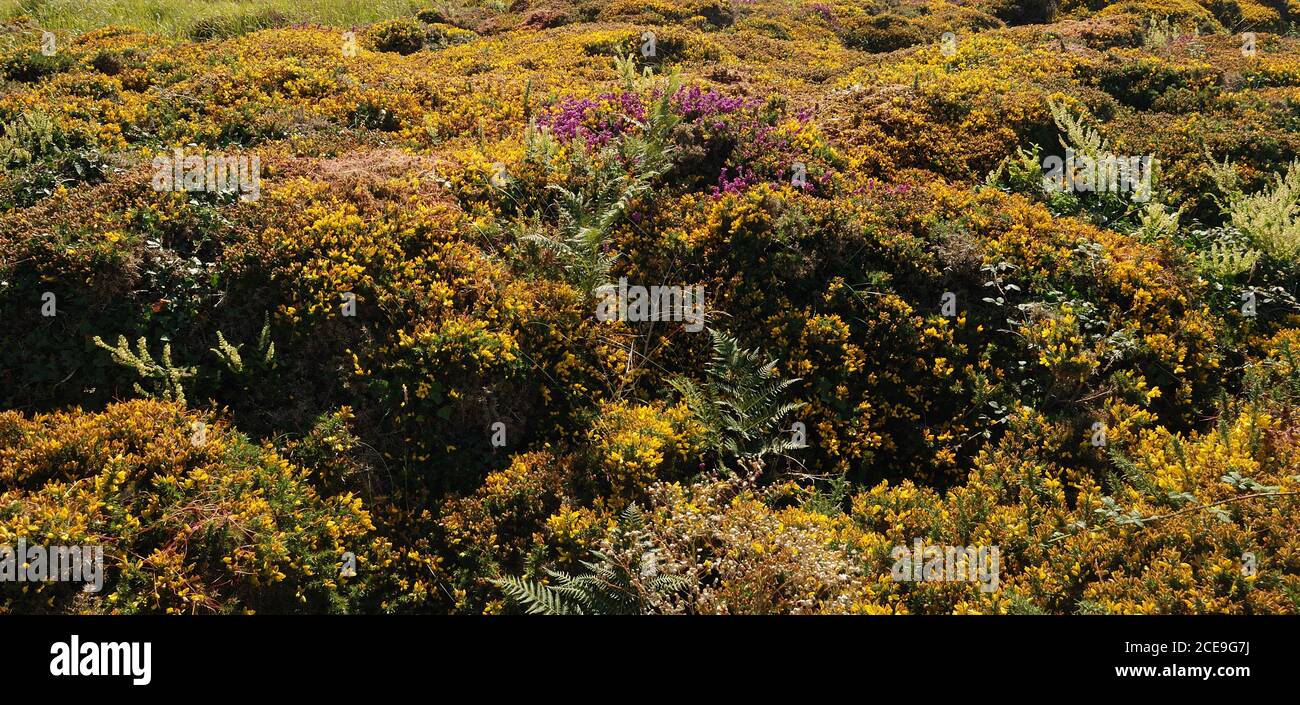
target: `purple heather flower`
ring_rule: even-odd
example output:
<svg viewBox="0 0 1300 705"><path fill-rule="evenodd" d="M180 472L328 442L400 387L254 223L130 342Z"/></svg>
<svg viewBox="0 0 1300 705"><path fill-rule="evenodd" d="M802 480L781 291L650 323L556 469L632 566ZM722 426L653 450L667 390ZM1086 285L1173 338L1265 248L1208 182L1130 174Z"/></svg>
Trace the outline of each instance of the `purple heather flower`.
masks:
<svg viewBox="0 0 1300 705"><path fill-rule="evenodd" d="M563 140L582 139L590 147L602 146L618 136L624 134L645 117L645 107L639 95L629 92L601 94L595 98L565 98L539 119L540 124L550 127L556 136Z"/></svg>
<svg viewBox="0 0 1300 705"><path fill-rule="evenodd" d="M732 97L724 95L712 89L706 92L701 90L700 86L693 86L680 89L674 96L674 100L681 115L688 120L692 120L702 117L710 117L732 113L748 108L756 107L757 102L738 97Z"/></svg>

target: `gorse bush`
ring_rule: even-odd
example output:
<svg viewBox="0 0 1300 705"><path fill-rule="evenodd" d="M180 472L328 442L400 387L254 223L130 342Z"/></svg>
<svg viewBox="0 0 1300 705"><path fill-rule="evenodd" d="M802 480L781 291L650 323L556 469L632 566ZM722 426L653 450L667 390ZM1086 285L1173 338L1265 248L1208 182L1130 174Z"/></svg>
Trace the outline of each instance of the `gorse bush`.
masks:
<svg viewBox="0 0 1300 705"><path fill-rule="evenodd" d="M46 1L0 28L0 543L102 545L107 563L100 593L59 582L0 591L3 612L364 612L610 614L861 613L1297 613L1300 605L1296 516L1300 477L1300 138L1285 100L1300 86L1300 44L1279 32L1295 17L1276 4L1157 0L1030 3L657 2L204 4L146 16L137 3ZM900 564L917 547L968 548L987 559L968 579L938 579ZM1144 165L1135 179L1111 179L1110 163ZM224 164L249 183L223 190Z"/></svg>
<svg viewBox="0 0 1300 705"><path fill-rule="evenodd" d="M418 51L424 47L426 31L421 23L407 18L399 18L377 24L370 30L369 39L377 51L394 52L401 54L408 54Z"/></svg>
<svg viewBox="0 0 1300 705"><path fill-rule="evenodd" d="M347 611L364 588L340 575L345 552L352 551L361 565L379 558L371 546L373 524L357 498L346 493L324 498L312 487L306 472L268 449L258 447L221 425L170 403L137 401L110 407L100 414L63 413L25 418L10 411L0 416L0 475L6 486L0 494L0 542L11 546L19 536L35 544L104 546L106 573L102 590L93 596L72 585L54 583L23 586L7 582L0 590L0 611L53 611L206 613L249 611L285 612Z"/></svg>

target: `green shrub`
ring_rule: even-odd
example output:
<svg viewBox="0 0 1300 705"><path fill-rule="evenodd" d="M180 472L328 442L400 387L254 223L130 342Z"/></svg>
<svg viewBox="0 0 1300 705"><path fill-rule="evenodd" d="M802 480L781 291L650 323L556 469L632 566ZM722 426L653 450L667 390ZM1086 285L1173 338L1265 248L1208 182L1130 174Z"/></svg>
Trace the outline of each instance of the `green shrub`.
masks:
<svg viewBox="0 0 1300 705"><path fill-rule="evenodd" d="M35 49L15 51L0 60L0 71L6 79L26 83L34 83L48 76L68 70L75 62L75 57L66 52L59 52L49 57Z"/></svg>
<svg viewBox="0 0 1300 705"><path fill-rule="evenodd" d="M841 35L842 42L847 47L875 53L889 52L922 43L928 40L921 28L907 18L892 14L874 15L860 14L846 19L842 22Z"/></svg>
<svg viewBox="0 0 1300 705"><path fill-rule="evenodd" d="M346 611L361 592L361 580L379 556L369 537L374 525L358 499L348 494L324 498L310 485L308 473L266 448L257 446L218 422L170 403L139 401L114 405L99 414L63 413L29 417L0 411L0 545L12 545L21 537L31 544L104 547L103 589L93 595L70 583L0 584L0 612L159 613L299 612ZM356 575L341 574L346 551L356 556Z"/></svg>
<svg viewBox="0 0 1300 705"><path fill-rule="evenodd" d="M419 51L424 47L427 36L427 30L419 21L409 18L398 18L379 23L370 28L368 36L371 47L377 51L390 52L406 55Z"/></svg>

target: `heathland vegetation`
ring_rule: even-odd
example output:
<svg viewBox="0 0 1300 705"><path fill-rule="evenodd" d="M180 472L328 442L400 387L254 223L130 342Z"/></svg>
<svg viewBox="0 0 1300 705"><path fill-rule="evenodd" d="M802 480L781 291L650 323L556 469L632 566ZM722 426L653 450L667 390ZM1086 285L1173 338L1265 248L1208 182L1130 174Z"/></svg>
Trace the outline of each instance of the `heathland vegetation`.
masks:
<svg viewBox="0 0 1300 705"><path fill-rule="evenodd" d="M0 9L0 541L105 547L102 591L61 583L0 585L0 612L1272 613L1300 610L1300 41L1294 0L827 0L449 0L445 2L235 2L19 0ZM897 579L896 549L915 545L997 547L997 589L979 581Z"/></svg>

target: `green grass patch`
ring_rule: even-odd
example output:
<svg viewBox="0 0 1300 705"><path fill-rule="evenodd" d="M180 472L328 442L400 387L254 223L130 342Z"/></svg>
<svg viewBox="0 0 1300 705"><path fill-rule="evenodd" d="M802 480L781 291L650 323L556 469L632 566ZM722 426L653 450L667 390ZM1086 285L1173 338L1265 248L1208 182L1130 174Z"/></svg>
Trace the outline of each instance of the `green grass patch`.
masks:
<svg viewBox="0 0 1300 705"><path fill-rule="evenodd" d="M366 24L412 13L432 3L419 0L0 0L0 18L7 20L26 15L43 28L84 31L108 25L129 25L151 32L170 36L203 39L230 36L266 28L301 22L309 22L341 27Z"/></svg>

